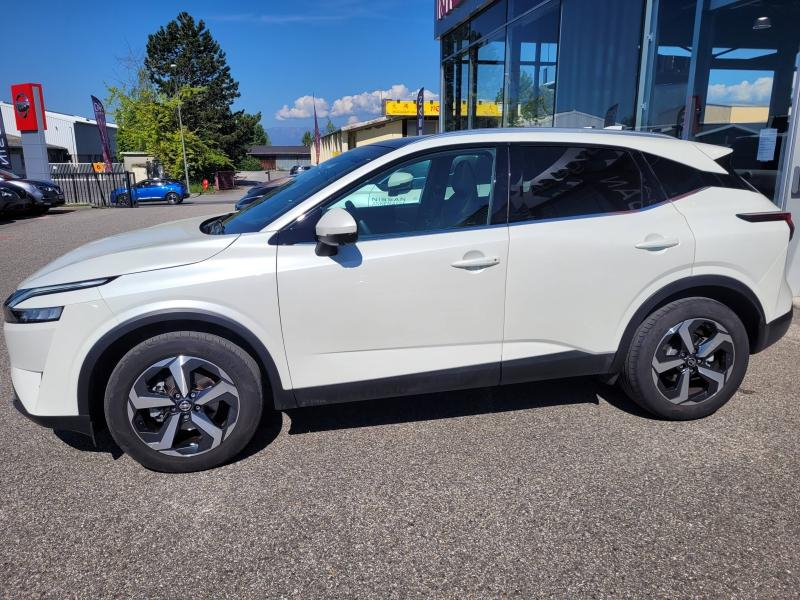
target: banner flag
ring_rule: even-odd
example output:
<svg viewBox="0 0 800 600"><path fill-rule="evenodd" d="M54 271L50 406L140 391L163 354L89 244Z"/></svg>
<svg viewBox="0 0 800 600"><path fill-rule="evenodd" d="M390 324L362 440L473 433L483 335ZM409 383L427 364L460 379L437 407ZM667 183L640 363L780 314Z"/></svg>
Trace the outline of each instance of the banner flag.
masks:
<svg viewBox="0 0 800 600"><path fill-rule="evenodd" d="M316 164L319 165L320 155L320 141L321 137L318 122L315 102L315 98L316 97L312 96L313 107L314 117L314 144L316 156Z"/></svg>
<svg viewBox="0 0 800 600"><path fill-rule="evenodd" d="M103 162L105 163L107 172L112 172L113 168L109 139L106 123L105 110L101 101L92 95L91 97L92 102L100 136L102 148Z"/></svg>
<svg viewBox="0 0 800 600"><path fill-rule="evenodd" d="M2 112L0 110L0 169L11 170L10 151L5 128L2 116Z"/></svg>
<svg viewBox="0 0 800 600"><path fill-rule="evenodd" d="M421 136L424 130L424 87L420 89L417 98L417 112L416 135Z"/></svg>

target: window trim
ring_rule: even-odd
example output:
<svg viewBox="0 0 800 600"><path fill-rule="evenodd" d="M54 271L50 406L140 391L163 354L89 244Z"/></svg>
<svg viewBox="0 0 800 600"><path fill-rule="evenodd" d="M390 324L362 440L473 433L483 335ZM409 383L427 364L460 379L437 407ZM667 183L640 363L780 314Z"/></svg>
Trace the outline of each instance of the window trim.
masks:
<svg viewBox="0 0 800 600"><path fill-rule="evenodd" d="M401 164L422 160L427 156L451 152L469 151L471 149L486 150L490 149L495 151L494 171L492 175L493 199L497 208L491 217L503 210L505 219L497 223L493 217L488 224L455 229L430 230L402 233L374 234L368 239L361 239L357 242L443 234L477 230L508 225L508 184L506 179L502 197L498 197L498 175L502 169L509 170L508 153L503 151L511 144L505 142L491 142L487 143L479 143L459 144L429 148L405 155L386 163L359 178L343 188L326 196L309 209L276 232L269 240L270 245L286 245L315 244L317 241L304 240L294 241L285 239L290 229L307 216L328 204L336 201L351 193L383 171L387 171Z"/></svg>

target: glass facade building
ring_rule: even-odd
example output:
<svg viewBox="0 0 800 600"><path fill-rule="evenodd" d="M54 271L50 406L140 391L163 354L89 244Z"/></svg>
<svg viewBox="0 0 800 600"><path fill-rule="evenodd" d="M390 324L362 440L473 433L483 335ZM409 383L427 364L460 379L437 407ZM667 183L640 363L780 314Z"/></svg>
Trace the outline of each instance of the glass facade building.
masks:
<svg viewBox="0 0 800 600"><path fill-rule="evenodd" d="M441 129L445 131L487 127L609 127L657 132L680 138L733 147L733 167L778 205L788 206L793 198L800 198L800 153L796 152L797 123L793 122L792 109L800 43L800 0L435 0L434 28L441 45Z"/></svg>

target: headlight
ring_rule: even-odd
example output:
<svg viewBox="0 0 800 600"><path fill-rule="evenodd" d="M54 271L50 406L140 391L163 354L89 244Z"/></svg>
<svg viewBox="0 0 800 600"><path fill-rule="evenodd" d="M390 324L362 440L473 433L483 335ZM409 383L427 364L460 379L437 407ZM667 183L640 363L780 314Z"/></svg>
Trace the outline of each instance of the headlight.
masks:
<svg viewBox="0 0 800 600"><path fill-rule="evenodd" d="M15 323L38 323L55 321L59 320L64 306L28 309L14 309L8 308L4 311L6 322Z"/></svg>
<svg viewBox="0 0 800 600"><path fill-rule="evenodd" d="M11 323L29 323L55 321L59 319L63 310L62 306L42 308L22 309L15 308L22 302L33 297L97 287L112 281L115 277L109 277L77 282L17 290L3 304L5 321Z"/></svg>

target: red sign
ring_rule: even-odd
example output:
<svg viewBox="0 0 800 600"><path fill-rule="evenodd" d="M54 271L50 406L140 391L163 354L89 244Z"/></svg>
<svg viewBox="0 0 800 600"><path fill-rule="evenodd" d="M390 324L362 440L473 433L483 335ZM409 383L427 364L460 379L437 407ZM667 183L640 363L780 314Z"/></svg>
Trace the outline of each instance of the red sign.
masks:
<svg viewBox="0 0 800 600"><path fill-rule="evenodd" d="M11 91L12 102L14 109L17 129L22 132L28 132L40 130L40 122L43 130L47 129L42 89L41 85L37 83L12 84ZM37 104L41 113L37 113Z"/></svg>
<svg viewBox="0 0 800 600"><path fill-rule="evenodd" d="M440 20L459 6L462 2L462 0L436 0L437 19Z"/></svg>

